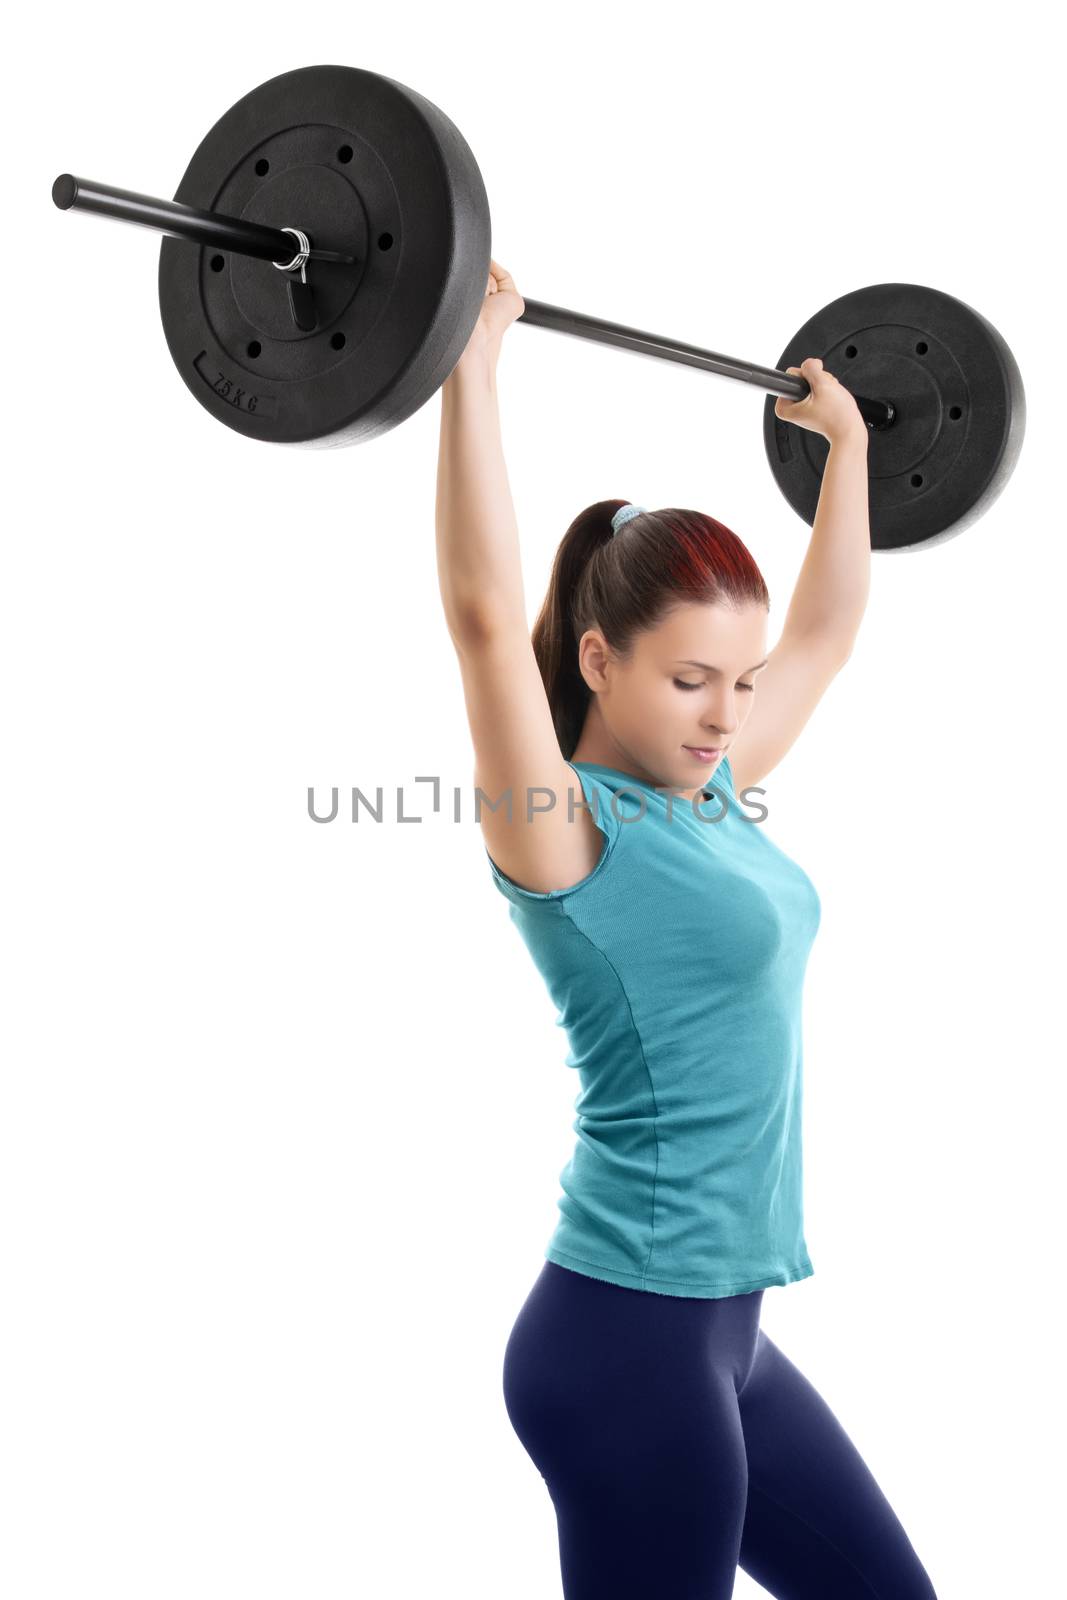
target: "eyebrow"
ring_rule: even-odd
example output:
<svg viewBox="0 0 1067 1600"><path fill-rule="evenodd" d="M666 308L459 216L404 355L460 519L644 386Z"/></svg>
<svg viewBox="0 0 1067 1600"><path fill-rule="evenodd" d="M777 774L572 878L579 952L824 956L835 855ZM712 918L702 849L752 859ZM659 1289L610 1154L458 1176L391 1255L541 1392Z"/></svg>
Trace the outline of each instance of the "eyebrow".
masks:
<svg viewBox="0 0 1067 1600"><path fill-rule="evenodd" d="M699 661L679 658L675 664L683 664L692 665L712 672L719 673L721 669ZM769 658L765 658L764 660L754 666L743 670L751 672L759 670L767 664Z"/></svg>

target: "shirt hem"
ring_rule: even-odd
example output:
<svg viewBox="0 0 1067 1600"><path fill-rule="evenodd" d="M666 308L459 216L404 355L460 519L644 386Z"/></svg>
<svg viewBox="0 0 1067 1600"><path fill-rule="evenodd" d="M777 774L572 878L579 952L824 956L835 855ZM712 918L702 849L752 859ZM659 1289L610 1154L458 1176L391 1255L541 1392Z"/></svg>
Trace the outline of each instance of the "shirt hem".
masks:
<svg viewBox="0 0 1067 1600"><path fill-rule="evenodd" d="M815 1270L809 1258L804 1258L798 1263L769 1269L758 1277L728 1284L712 1284L683 1280L672 1280L610 1267L587 1261L550 1244L544 1252L545 1259L559 1266L577 1271L583 1275L627 1287L681 1297L704 1298L717 1298L800 1281L813 1275Z"/></svg>

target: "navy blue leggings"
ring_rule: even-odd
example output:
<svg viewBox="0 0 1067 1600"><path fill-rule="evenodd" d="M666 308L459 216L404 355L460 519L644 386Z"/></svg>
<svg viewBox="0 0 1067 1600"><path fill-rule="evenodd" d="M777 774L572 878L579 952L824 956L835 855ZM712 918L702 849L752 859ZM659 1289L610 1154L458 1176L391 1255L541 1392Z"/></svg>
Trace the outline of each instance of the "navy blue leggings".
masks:
<svg viewBox="0 0 1067 1600"><path fill-rule="evenodd" d="M717 1299L681 1298L623 1287L571 1271L546 1260L512 1328L504 1357L503 1394L511 1425L544 1479L556 1512L564 1600L729 1600L739 1565L778 1600L937 1600L932 1584L891 1506L834 1414L809 1382L758 1326L763 1290Z"/></svg>

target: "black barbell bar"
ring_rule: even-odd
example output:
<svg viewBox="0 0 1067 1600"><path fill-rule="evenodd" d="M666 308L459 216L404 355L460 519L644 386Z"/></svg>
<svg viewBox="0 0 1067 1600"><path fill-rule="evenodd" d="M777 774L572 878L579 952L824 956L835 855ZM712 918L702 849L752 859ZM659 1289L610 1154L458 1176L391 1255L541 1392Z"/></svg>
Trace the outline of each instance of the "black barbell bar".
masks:
<svg viewBox="0 0 1067 1600"><path fill-rule="evenodd" d="M535 300L525 299L525 309L518 320L555 331L709 371L721 376L743 382L780 396L800 400L810 393L810 385L801 377L601 319ZM892 403L853 396L868 427L880 430L892 423L895 413Z"/></svg>
<svg viewBox="0 0 1067 1600"><path fill-rule="evenodd" d="M57 208L82 210L146 226L201 245L227 250L282 265L295 259L294 236L282 230L250 222L243 219L107 185L69 174L61 174L52 185L52 198ZM355 264L354 256L312 247L307 258L343 265Z"/></svg>
<svg viewBox="0 0 1067 1600"><path fill-rule="evenodd" d="M294 258L292 234L238 218L62 174L53 183L52 198L59 209L77 208L150 227L188 241L266 260L278 265ZM520 322L707 371L792 400L804 400L811 392L809 383L801 377L527 297ZM892 402L853 396L867 427L879 431L891 425L895 414ZM354 257L312 248L308 258L344 265L354 264Z"/></svg>

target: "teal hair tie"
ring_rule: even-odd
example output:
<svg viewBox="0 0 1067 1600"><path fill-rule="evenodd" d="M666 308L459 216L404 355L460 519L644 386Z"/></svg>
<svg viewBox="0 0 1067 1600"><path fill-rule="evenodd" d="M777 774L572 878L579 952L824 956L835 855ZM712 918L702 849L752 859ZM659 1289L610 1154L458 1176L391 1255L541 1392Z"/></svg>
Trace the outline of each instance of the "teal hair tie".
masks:
<svg viewBox="0 0 1067 1600"><path fill-rule="evenodd" d="M646 511L646 507L630 503L618 509L611 519L613 537L624 524L636 516Z"/></svg>

